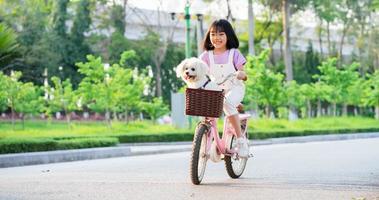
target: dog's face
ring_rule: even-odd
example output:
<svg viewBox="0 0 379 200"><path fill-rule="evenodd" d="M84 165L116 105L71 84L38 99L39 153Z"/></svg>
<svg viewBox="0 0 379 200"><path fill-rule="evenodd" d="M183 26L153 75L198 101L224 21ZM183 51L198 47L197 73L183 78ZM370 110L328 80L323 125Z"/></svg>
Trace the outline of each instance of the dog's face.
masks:
<svg viewBox="0 0 379 200"><path fill-rule="evenodd" d="M197 81L202 79L206 77L208 69L206 63L199 59L192 57L194 58L189 58L184 60L177 66L176 71L178 77L180 77L187 83L197 82Z"/></svg>

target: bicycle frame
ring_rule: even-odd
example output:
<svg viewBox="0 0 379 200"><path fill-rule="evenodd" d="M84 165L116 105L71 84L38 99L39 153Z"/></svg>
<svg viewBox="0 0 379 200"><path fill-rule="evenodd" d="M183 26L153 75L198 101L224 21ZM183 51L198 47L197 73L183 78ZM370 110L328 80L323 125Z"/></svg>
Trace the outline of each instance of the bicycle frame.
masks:
<svg viewBox="0 0 379 200"><path fill-rule="evenodd" d="M209 130L207 134L207 142L206 149L207 155L210 151L210 150L213 139L215 140L218 151L222 154L229 156L231 156L236 153L236 151L227 147L226 144L230 144L228 142L232 135L237 136L233 128L228 121L227 117L225 117L222 137L220 138L219 132L217 126L217 119L219 118L209 118L207 117L201 122L206 124L209 128ZM250 118L250 114L239 114L239 118L241 122ZM245 129L242 134L246 134L247 129Z"/></svg>

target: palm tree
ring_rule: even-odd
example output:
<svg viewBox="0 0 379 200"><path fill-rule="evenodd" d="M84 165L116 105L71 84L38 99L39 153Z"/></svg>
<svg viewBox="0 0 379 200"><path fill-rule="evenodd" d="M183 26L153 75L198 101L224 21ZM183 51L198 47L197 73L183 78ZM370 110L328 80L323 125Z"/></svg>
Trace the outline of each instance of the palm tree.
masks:
<svg viewBox="0 0 379 200"><path fill-rule="evenodd" d="M4 24L0 23L0 70L4 70L7 68L11 61L12 56L14 55L17 49L18 45L16 39L16 34L13 30L9 28Z"/></svg>

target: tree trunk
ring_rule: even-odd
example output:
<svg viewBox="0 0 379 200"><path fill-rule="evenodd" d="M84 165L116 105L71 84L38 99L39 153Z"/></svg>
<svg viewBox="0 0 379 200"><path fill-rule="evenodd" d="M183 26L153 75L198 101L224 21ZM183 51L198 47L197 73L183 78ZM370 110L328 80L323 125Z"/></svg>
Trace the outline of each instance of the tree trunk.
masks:
<svg viewBox="0 0 379 200"><path fill-rule="evenodd" d="M295 107L291 106L289 108L289 114L288 112L289 116L288 117L290 121L297 120L298 118L297 109Z"/></svg>
<svg viewBox="0 0 379 200"><path fill-rule="evenodd" d="M15 127L15 122L14 115L15 113L14 112L13 105L11 108L11 115L12 127L13 131Z"/></svg>
<svg viewBox="0 0 379 200"><path fill-rule="evenodd" d="M359 115L358 108L357 106L354 106L354 116L358 116Z"/></svg>
<svg viewBox="0 0 379 200"><path fill-rule="evenodd" d="M348 22L346 22L343 27L344 27L343 30L340 43L340 47L339 52L340 60L339 64L340 62L340 67L342 66L343 60L343 50L344 40L347 32L349 28Z"/></svg>
<svg viewBox="0 0 379 200"><path fill-rule="evenodd" d="M283 20L284 40L284 57L286 73L286 78L287 82L292 81L293 79L292 59L291 51L290 32L290 17L289 0L282 0L282 8Z"/></svg>
<svg viewBox="0 0 379 200"><path fill-rule="evenodd" d="M317 101L317 117L321 117L322 113L321 101L319 98Z"/></svg>
<svg viewBox="0 0 379 200"><path fill-rule="evenodd" d="M379 106L376 106L375 109L375 118L379 120Z"/></svg>
<svg viewBox="0 0 379 200"><path fill-rule="evenodd" d="M22 112L21 114L22 118L22 128L24 131L25 127L25 116Z"/></svg>
<svg viewBox="0 0 379 200"><path fill-rule="evenodd" d="M111 128L111 124L110 113L109 108L106 108L106 111L105 116L108 127L109 128Z"/></svg>
<svg viewBox="0 0 379 200"><path fill-rule="evenodd" d="M336 103L332 103L333 115L334 117L337 116L337 107Z"/></svg>
<svg viewBox="0 0 379 200"><path fill-rule="evenodd" d="M161 75L161 63L157 64L156 65L156 72L155 76L156 86L156 95L157 97L161 97L162 95L162 90Z"/></svg>
<svg viewBox="0 0 379 200"><path fill-rule="evenodd" d="M320 30L318 32L319 45L321 58L323 58L324 53L323 52L323 47L322 42L323 44L322 37L322 20L323 19L319 18L320 22L319 27L320 25Z"/></svg>
<svg viewBox="0 0 379 200"><path fill-rule="evenodd" d="M251 103L252 110L250 111L252 112L250 112L253 119L258 119L259 117L259 108L257 104L258 103L252 102L254 103Z"/></svg>
<svg viewBox="0 0 379 200"><path fill-rule="evenodd" d="M328 48L328 56L331 56L332 52L331 53L331 48L330 33L330 22L327 22L327 34Z"/></svg>
<svg viewBox="0 0 379 200"><path fill-rule="evenodd" d="M270 105L266 105L265 112L266 112L266 116L269 120L270 117L271 111Z"/></svg>
<svg viewBox="0 0 379 200"><path fill-rule="evenodd" d="M347 116L347 109L348 105L345 103L343 103L343 107L342 114L343 116Z"/></svg>
<svg viewBox="0 0 379 200"><path fill-rule="evenodd" d="M230 0L226 0L227 6L227 14L226 19L229 21L233 20L233 18L230 5Z"/></svg>
<svg viewBox="0 0 379 200"><path fill-rule="evenodd" d="M307 100L307 117L310 118L312 117L312 108L311 101L309 100Z"/></svg>
<svg viewBox="0 0 379 200"><path fill-rule="evenodd" d="M124 110L125 116L125 123L128 123L128 109L129 108L125 107L125 112Z"/></svg>
<svg viewBox="0 0 379 200"><path fill-rule="evenodd" d="M248 0L248 13L249 31L249 55L253 56L255 55L254 44L254 15L252 3L252 0Z"/></svg>

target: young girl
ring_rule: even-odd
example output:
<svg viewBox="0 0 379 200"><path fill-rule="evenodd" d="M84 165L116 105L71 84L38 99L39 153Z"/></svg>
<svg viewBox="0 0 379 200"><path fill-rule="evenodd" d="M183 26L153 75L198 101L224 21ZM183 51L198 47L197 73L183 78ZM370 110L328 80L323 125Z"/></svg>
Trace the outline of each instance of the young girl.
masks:
<svg viewBox="0 0 379 200"><path fill-rule="evenodd" d="M236 73L237 80L233 80L224 82L220 86L225 92L224 108L223 109L226 116L236 132L237 136L238 154L242 157L247 157L249 152L248 147L247 139L242 135L237 107L243 99L245 92L245 86L241 80L246 79L246 75L243 69L246 60L237 48L239 47L239 41L230 23L227 20L221 19L213 22L207 32L204 41L203 48L205 51L200 55L200 59L207 63L209 67L209 72L211 80L217 83L223 82L226 77L231 74Z"/></svg>

